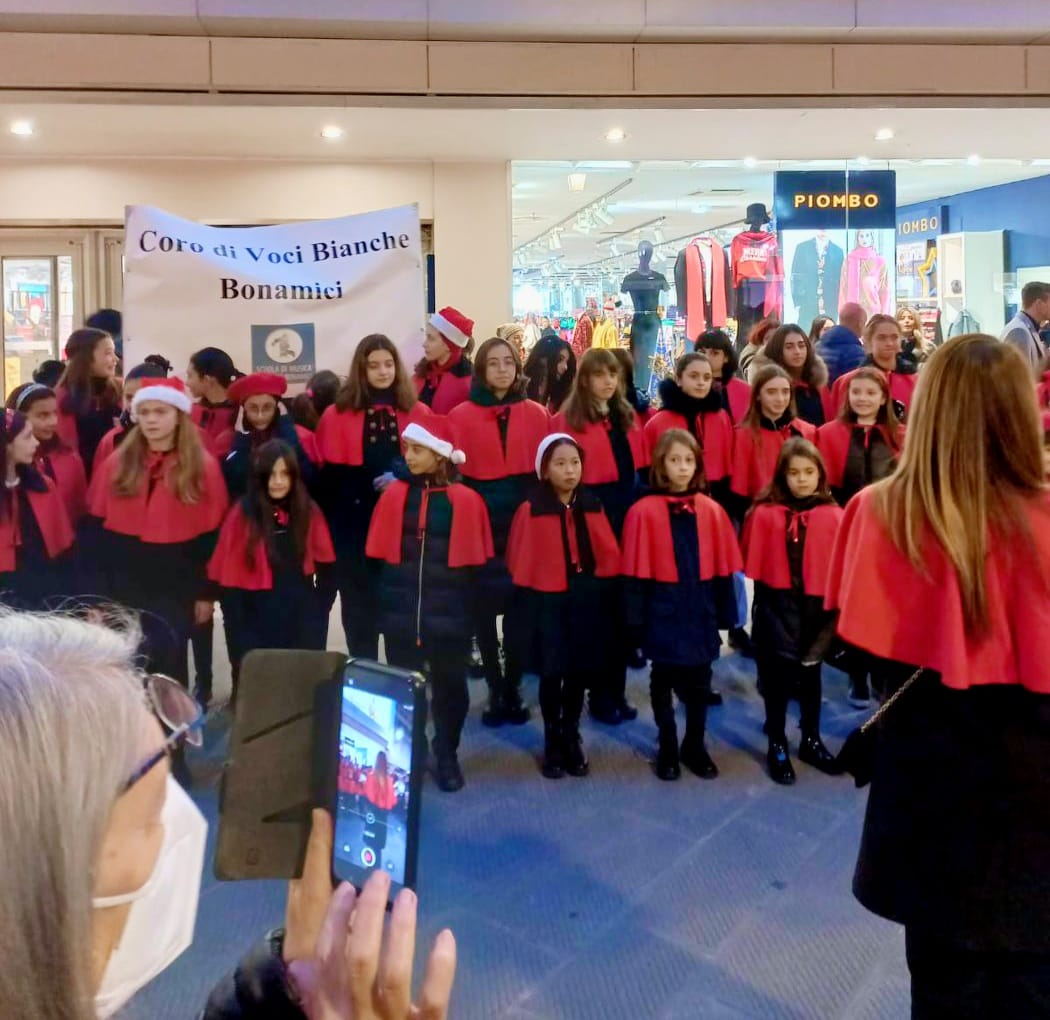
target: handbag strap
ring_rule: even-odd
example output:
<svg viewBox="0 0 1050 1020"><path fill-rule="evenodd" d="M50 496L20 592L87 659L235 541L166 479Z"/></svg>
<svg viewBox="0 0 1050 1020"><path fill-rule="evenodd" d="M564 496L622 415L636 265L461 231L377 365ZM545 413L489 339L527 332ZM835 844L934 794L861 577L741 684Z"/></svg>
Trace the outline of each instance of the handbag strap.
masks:
<svg viewBox="0 0 1050 1020"><path fill-rule="evenodd" d="M925 672L925 668L918 668L895 693L882 704L870 718L861 725L860 732L866 732L881 719L884 715L921 676Z"/></svg>

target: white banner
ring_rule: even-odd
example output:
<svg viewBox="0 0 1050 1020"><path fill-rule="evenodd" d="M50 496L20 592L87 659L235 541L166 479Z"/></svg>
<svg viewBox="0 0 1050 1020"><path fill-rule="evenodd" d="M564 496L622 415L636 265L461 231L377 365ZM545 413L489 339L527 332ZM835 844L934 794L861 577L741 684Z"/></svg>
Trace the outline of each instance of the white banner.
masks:
<svg viewBox="0 0 1050 1020"><path fill-rule="evenodd" d="M299 387L321 368L346 376L357 341L371 333L385 333L397 344L408 367L421 357L424 326L424 287L418 208L414 205L328 220L245 228L222 228L198 224L145 205L126 208L123 327L125 370L155 352L171 360L174 372L183 377L192 352L209 345L226 350L241 371L269 371L285 375L293 387Z"/></svg>

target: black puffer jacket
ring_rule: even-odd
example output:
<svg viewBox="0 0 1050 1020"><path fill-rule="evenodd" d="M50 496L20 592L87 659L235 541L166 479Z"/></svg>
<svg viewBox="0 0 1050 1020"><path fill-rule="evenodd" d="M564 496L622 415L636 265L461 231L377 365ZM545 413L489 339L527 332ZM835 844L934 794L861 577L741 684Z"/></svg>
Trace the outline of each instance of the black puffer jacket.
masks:
<svg viewBox="0 0 1050 1020"><path fill-rule="evenodd" d="M417 632L423 643L469 640L473 632L468 595L476 572L474 568L452 568L448 567L452 521L452 508L446 492L440 489L430 492L424 538L420 536L418 525L419 513L424 490L430 483L428 476L414 476L399 462L394 469L394 475L411 485L405 505L402 527L401 562L396 564L383 563L379 586L380 629L385 634L415 643Z"/></svg>

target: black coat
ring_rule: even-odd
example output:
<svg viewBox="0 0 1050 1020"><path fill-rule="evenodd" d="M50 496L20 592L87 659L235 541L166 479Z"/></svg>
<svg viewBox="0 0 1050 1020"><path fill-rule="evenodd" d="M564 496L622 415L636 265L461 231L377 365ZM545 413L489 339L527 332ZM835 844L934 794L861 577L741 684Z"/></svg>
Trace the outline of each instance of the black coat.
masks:
<svg viewBox="0 0 1050 1020"><path fill-rule="evenodd" d="M881 429L875 428L866 431L863 427L854 427L851 433L841 486L835 487L832 491L840 505L845 506L851 497L863 488L892 474L897 465L897 455L889 446Z"/></svg>
<svg viewBox="0 0 1050 1020"><path fill-rule="evenodd" d="M414 645L417 631L417 616L424 647L434 642L469 644L474 628L467 597L477 572L475 568L452 568L448 566L450 546L452 511L447 495L440 491L432 493L429 499L426 525L425 548L418 531L418 519L425 476L415 476L402 469L395 474L411 485L405 505L402 527L401 562L397 564L382 563L378 590L380 629L384 634L394 635L397 642Z"/></svg>
<svg viewBox="0 0 1050 1020"><path fill-rule="evenodd" d="M877 752L853 888L858 900L874 913L907 926L931 929L939 938L976 951L1050 952L1050 709L1050 697L1031 693L1017 685L982 685L963 691L946 689L935 674L925 674L887 710L879 724Z"/></svg>
<svg viewBox="0 0 1050 1020"><path fill-rule="evenodd" d="M672 539L679 580L675 583L624 578L627 623L633 642L636 637L646 655L653 663L692 666L706 665L718 658L721 644L718 630L737 626L737 611L732 577L699 580L699 542L695 517L691 514L671 512L670 517Z"/></svg>

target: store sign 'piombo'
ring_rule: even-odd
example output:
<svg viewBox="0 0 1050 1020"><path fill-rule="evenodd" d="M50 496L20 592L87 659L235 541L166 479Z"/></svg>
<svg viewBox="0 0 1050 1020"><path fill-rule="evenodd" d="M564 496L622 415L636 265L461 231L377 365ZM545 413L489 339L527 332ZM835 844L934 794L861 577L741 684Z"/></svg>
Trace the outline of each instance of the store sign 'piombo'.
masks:
<svg viewBox="0 0 1050 1020"><path fill-rule="evenodd" d="M891 171L783 171L775 174L774 195L775 218L778 230L809 229L891 229L896 227L896 196L895 173Z"/></svg>
<svg viewBox="0 0 1050 1020"><path fill-rule="evenodd" d="M880 205L881 196L876 193L830 193L824 192L814 193L801 192L794 194L793 205L795 209L803 208L818 209L858 209L862 208L873 209Z"/></svg>

